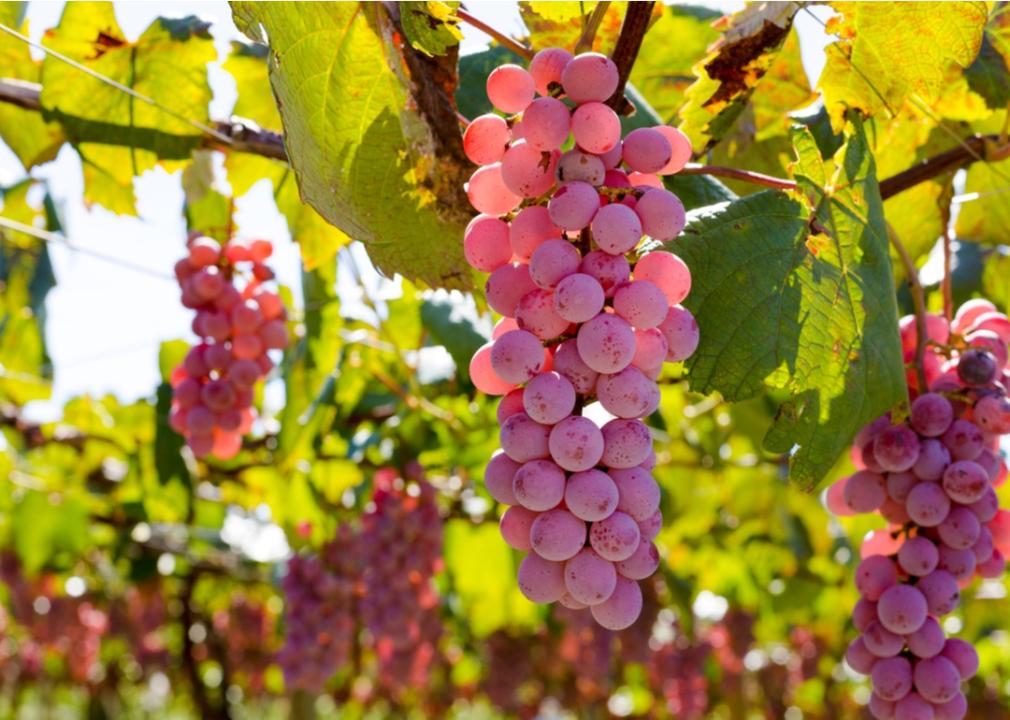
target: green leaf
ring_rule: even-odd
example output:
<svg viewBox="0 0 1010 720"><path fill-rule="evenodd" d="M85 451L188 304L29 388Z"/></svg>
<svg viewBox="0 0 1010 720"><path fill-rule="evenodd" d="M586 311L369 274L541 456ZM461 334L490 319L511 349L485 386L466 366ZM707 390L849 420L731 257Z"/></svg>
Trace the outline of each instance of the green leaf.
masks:
<svg viewBox="0 0 1010 720"><path fill-rule="evenodd" d="M579 1L534 1L520 3L521 8L530 10L545 19L554 22L561 22L579 19L593 11L597 3L593 0Z"/></svg>
<svg viewBox="0 0 1010 720"><path fill-rule="evenodd" d="M173 395L172 388L167 382L163 382L157 387L156 398L156 426L154 443L155 465L160 483L164 485L177 481L187 488L190 484L190 477L181 453L184 445L184 439L170 427L168 419Z"/></svg>
<svg viewBox="0 0 1010 720"><path fill-rule="evenodd" d="M499 65L511 63L524 64L523 59L505 47L497 46L484 51L462 56L459 60L459 82L455 95L457 106L461 114L470 120L494 110L486 94L486 77Z"/></svg>
<svg viewBox="0 0 1010 720"><path fill-rule="evenodd" d="M193 161L189 163L183 172L182 183L185 197L184 210L188 230L199 232L222 242L228 242L234 228L232 217L233 207L232 201L215 187L215 182L212 153L204 151L195 153Z"/></svg>
<svg viewBox="0 0 1010 720"><path fill-rule="evenodd" d="M916 94L928 103L937 99L952 81L951 70L968 67L978 54L988 14L986 2L949 2L940 4L840 2L833 5L842 13L843 19L834 21L833 31L841 33L844 38L826 48L827 62L819 82L834 127L839 130L844 123L845 108L856 108L869 115L886 109L894 116L909 95Z"/></svg>
<svg viewBox="0 0 1010 720"><path fill-rule="evenodd" d="M1005 108L1010 101L1010 75L1006 61L997 48L990 39L990 34L986 33L983 37L981 47L978 55L969 67L964 71L969 87L984 98L988 107L995 109Z"/></svg>
<svg viewBox="0 0 1010 720"><path fill-rule="evenodd" d="M439 187L458 171L431 150L432 132L407 104L408 95L403 78L394 71L402 62L390 39L389 22L382 4L332 3L276 4L233 3L233 8L249 14L265 27L270 40L270 76L284 122L286 146L304 200L346 235L365 244L375 265L388 274L397 273L437 286L464 288L470 284L459 240L466 215L461 204L439 202L440 194L430 186L429 180Z"/></svg>
<svg viewBox="0 0 1010 720"><path fill-rule="evenodd" d="M1010 277L1010 256L1004 251L997 251L985 262L982 277L982 284L986 296L993 301L1002 312L1010 312L1010 286L1007 282L1007 278Z"/></svg>
<svg viewBox="0 0 1010 720"><path fill-rule="evenodd" d="M491 338L484 332L476 309L468 299L457 293L448 293L440 292L422 302L420 313L422 324L435 340L446 348L453 358L460 379L468 381L468 368L471 356Z"/></svg>
<svg viewBox="0 0 1010 720"><path fill-rule="evenodd" d="M33 573L39 570L62 552L75 559L87 544L88 511L85 503L76 496L64 496L57 501L54 496L39 492L28 492L21 501L15 504L10 521L14 547L27 571Z"/></svg>
<svg viewBox="0 0 1010 720"><path fill-rule="evenodd" d="M1010 187L1010 159L997 162L978 162L971 165L968 169L964 192L970 198L961 204L956 223L956 232L959 237L981 243L994 245L1005 244L1010 236L1010 205L1007 188Z"/></svg>
<svg viewBox="0 0 1010 720"><path fill-rule="evenodd" d="M682 238L669 244L692 267L693 287L687 302L701 329L701 344L688 364L692 389L703 392L719 391L731 402L749 398L768 390L784 390L789 394L764 442L770 451L790 453L791 480L807 489L815 487L842 452L860 426L907 398L885 227L872 161L861 127L857 129L839 153L830 186L836 189L830 195L810 181L820 173L817 164L798 165L797 172L818 221L831 235L810 235L810 206L778 191L767 191L692 213ZM804 129L797 140L806 149L813 142Z"/></svg>
<svg viewBox="0 0 1010 720"><path fill-rule="evenodd" d="M449 48L457 45L463 36L458 27L459 19L454 13L460 2L441 2L437 0L429 0L425 2L414 1L398 3L401 24L405 34L413 47L428 55L444 55Z"/></svg>
<svg viewBox="0 0 1010 720"><path fill-rule="evenodd" d="M236 82L238 95L231 114L252 120L262 127L279 131L283 128L269 81L267 62L269 48L264 44L232 41L230 54L222 67L232 75Z"/></svg>
<svg viewBox="0 0 1010 720"><path fill-rule="evenodd" d="M528 43L534 48L559 47L574 51L581 38L590 14L596 9L597 2L588 1L584 2L520 2L520 12L529 32ZM592 51L609 55L615 46L620 30L627 3L610 3L606 10L593 38Z"/></svg>

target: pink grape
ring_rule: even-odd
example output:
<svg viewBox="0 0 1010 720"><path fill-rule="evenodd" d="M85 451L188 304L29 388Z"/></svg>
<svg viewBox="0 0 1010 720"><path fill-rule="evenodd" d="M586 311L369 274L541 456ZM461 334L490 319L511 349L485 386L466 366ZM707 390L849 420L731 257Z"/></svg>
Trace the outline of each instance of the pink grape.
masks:
<svg viewBox="0 0 1010 720"><path fill-rule="evenodd" d="M608 313L602 313L580 326L577 336L577 344L580 356L589 367L598 372L605 373L615 373L630 365L635 349L635 337L631 326L623 319Z"/></svg>
<svg viewBox="0 0 1010 720"><path fill-rule="evenodd" d="M981 387L990 383L996 375L998 367L995 357L984 349L972 347L965 351L958 359L957 373L960 380L970 387Z"/></svg>
<svg viewBox="0 0 1010 720"><path fill-rule="evenodd" d="M190 281L192 289L202 300L207 301L212 300L218 296L223 290L225 283L218 267L212 266L200 270L194 274Z"/></svg>
<svg viewBox="0 0 1010 720"><path fill-rule="evenodd" d="M899 635L889 630L878 620L870 622L863 634L863 639L867 650L877 657L885 658L897 656L904 646L904 639Z"/></svg>
<svg viewBox="0 0 1010 720"><path fill-rule="evenodd" d="M945 470L942 482L943 488L951 499L959 503L970 504L982 498L989 487L988 475L981 466L971 460L961 460L953 463Z"/></svg>
<svg viewBox="0 0 1010 720"><path fill-rule="evenodd" d="M949 338L949 328L944 318L937 314L926 313L926 336L928 340L941 345L946 344ZM917 339L917 326L915 316L909 315L901 318L899 322L899 330L904 351L914 351Z"/></svg>
<svg viewBox="0 0 1010 720"><path fill-rule="evenodd" d="M535 335L538 339L546 341L558 337L568 329L569 322L556 313L554 307L553 294L546 290L536 289L523 296L516 309L516 319L519 327Z"/></svg>
<svg viewBox="0 0 1010 720"><path fill-rule="evenodd" d="M531 552L521 562L518 572L518 583L520 590L527 599L539 603L548 603L558 601L567 591L564 580L564 567L562 563L545 560L535 553Z"/></svg>
<svg viewBox="0 0 1010 720"><path fill-rule="evenodd" d="M881 529L872 531L866 536L860 549L860 554L862 558L878 555L890 556L895 554L900 547L901 541L893 536L892 532L885 529Z"/></svg>
<svg viewBox="0 0 1010 720"><path fill-rule="evenodd" d="M562 500L565 490L565 474L559 467L549 460L532 460L522 464L513 475L512 492L517 503L530 510L540 512L556 507Z"/></svg>
<svg viewBox="0 0 1010 720"><path fill-rule="evenodd" d="M631 366L638 368L648 377L653 380L657 378L667 354L668 346L664 335L655 327L642 330L635 330L636 347Z"/></svg>
<svg viewBox="0 0 1010 720"><path fill-rule="evenodd" d="M630 275L630 265L624 256L616 256L597 250L589 253L584 257L579 271L593 277L599 282L604 290L605 295L609 297L613 295L617 287L628 280Z"/></svg>
<svg viewBox="0 0 1010 720"><path fill-rule="evenodd" d="M571 122L568 108L561 101L551 97L542 97L533 101L523 112L523 139L532 147L541 151L551 151L559 149L564 143L569 135Z"/></svg>
<svg viewBox="0 0 1010 720"><path fill-rule="evenodd" d="M971 328L977 318L987 313L998 311L996 307L990 300L982 298L975 298L967 301L962 304L955 313L953 321L953 329L957 332L962 333Z"/></svg>
<svg viewBox="0 0 1010 720"><path fill-rule="evenodd" d="M925 700L935 703L947 702L960 692L961 678L955 665L949 660L942 656L936 656L931 658L919 660L915 665L914 672L914 681L916 689Z"/></svg>
<svg viewBox="0 0 1010 720"><path fill-rule="evenodd" d="M565 563L565 584L571 596L587 606L596 605L606 600L613 593L617 583L617 574L614 564L598 555L591 547L581 549Z"/></svg>
<svg viewBox="0 0 1010 720"><path fill-rule="evenodd" d="M610 98L616 90L619 82L619 75L617 67L611 59L599 53L583 53L576 56L566 64L561 74L561 82L566 95L575 103L580 104L596 101L602 102Z"/></svg>
<svg viewBox="0 0 1010 720"><path fill-rule="evenodd" d="M958 638L951 638L946 640L940 654L956 667L961 680L966 681L975 676L979 667L979 659L977 651L971 643Z"/></svg>
<svg viewBox="0 0 1010 720"><path fill-rule="evenodd" d="M940 441L934 438L929 438L921 440L919 456L912 467L912 471L917 478L928 481L936 481L941 479L944 471L951 461L950 453Z"/></svg>
<svg viewBox="0 0 1010 720"><path fill-rule="evenodd" d="M536 90L534 80L527 70L517 65L511 64L505 64L494 69L487 78L486 87L488 98L496 108L506 113L512 114L522 112L532 101Z"/></svg>
<svg viewBox="0 0 1010 720"><path fill-rule="evenodd" d="M485 486L489 494L498 502L508 505L516 505L518 501L513 491L513 480L516 473L520 469L520 464L513 460L502 451L492 457L485 470Z"/></svg>
<svg viewBox="0 0 1010 720"><path fill-rule="evenodd" d="M218 264L221 252L221 248L218 242L211 238L203 236L195 238L189 245L189 262L192 267L197 268L202 268Z"/></svg>
<svg viewBox="0 0 1010 720"><path fill-rule="evenodd" d="M846 650L845 659L848 665L856 672L863 674L869 674L877 660L877 656L873 655L866 647L863 637L857 637L851 642Z"/></svg>
<svg viewBox="0 0 1010 720"><path fill-rule="evenodd" d="M500 436L501 446L507 455L517 462L522 463L541 458L545 458L549 455L548 444L548 437L551 429L535 422L524 413L517 413L507 419L501 428Z"/></svg>
<svg viewBox="0 0 1010 720"><path fill-rule="evenodd" d="M899 550L897 559L900 566L909 575L921 577L928 575L935 570L939 561L939 554L935 544L925 536L917 536L906 539Z"/></svg>
<svg viewBox="0 0 1010 720"><path fill-rule="evenodd" d="M889 497L896 501L903 503L907 500L907 497L912 488L919 482L918 478L910 472L904 472L900 473L890 473L886 476L886 480L885 484Z"/></svg>
<svg viewBox="0 0 1010 720"><path fill-rule="evenodd" d="M884 591L897 583L897 572L894 562L883 556L876 555L865 558L861 561L855 572L855 584L861 595L868 600L876 602Z"/></svg>
<svg viewBox="0 0 1010 720"><path fill-rule="evenodd" d="M601 459L604 464L611 468L623 469L633 467L640 464L648 457L652 447L652 437L647 427L638 420L626 419L615 419L607 423L602 430L602 437L604 441L604 448Z"/></svg>
<svg viewBox="0 0 1010 720"><path fill-rule="evenodd" d="M649 472L639 467L611 470L609 474L618 488L619 498L617 509L629 515L637 522L645 521L658 510L660 499L660 489L655 480Z"/></svg>
<svg viewBox="0 0 1010 720"><path fill-rule="evenodd" d="M549 444L550 455L559 466L571 472L579 472L593 468L604 454L604 435L593 421L581 416L569 416L560 422L550 431Z"/></svg>
<svg viewBox="0 0 1010 720"><path fill-rule="evenodd" d="M557 164L557 177L560 182L573 181L582 181L594 186L600 186L605 180L606 169L602 160L597 156L577 149L573 149L563 154Z"/></svg>
<svg viewBox="0 0 1010 720"><path fill-rule="evenodd" d="M551 47L538 51L531 60L528 70L534 81L537 92L543 96L549 96L551 83L561 83L562 72L573 57L571 53L561 48Z"/></svg>
<svg viewBox="0 0 1010 720"><path fill-rule="evenodd" d="M599 196L593 186L585 182L577 181L563 183L553 195L550 200L547 208L552 222L560 228L570 231L577 231L589 226L599 207Z"/></svg>
<svg viewBox="0 0 1010 720"><path fill-rule="evenodd" d="M532 547L531 540L531 529L534 522L537 518L538 514L521 506L513 506L506 510L500 521L500 531L503 538L508 545L514 549L524 552L530 551Z"/></svg>
<svg viewBox="0 0 1010 720"><path fill-rule="evenodd" d="M489 113L476 117L468 124L463 136L463 148L467 158L477 165L487 165L500 161L505 151L510 138L510 133L507 123L499 116L493 113Z"/></svg>
<svg viewBox="0 0 1010 720"><path fill-rule="evenodd" d="M980 399L975 405L973 412L974 418L981 429L989 433L1002 435L1010 434L1010 399L1005 396L987 396Z"/></svg>
<svg viewBox="0 0 1010 720"><path fill-rule="evenodd" d="M614 147L604 153L597 155L603 163L606 170L614 170L620 165L622 157L622 143L618 142ZM605 179L604 183L609 185Z"/></svg>
<svg viewBox="0 0 1010 720"><path fill-rule="evenodd" d="M558 315L571 323L580 323L590 320L602 310L605 300L603 288L597 280L591 276L580 272L575 272L566 276L558 282L553 295L554 308Z"/></svg>
<svg viewBox="0 0 1010 720"><path fill-rule="evenodd" d="M930 658L940 653L945 646L945 632L937 620L929 615L919 629L907 635L905 639L909 649L918 658Z"/></svg>
<svg viewBox="0 0 1010 720"><path fill-rule="evenodd" d="M535 250L544 242L551 239L562 238L564 232L552 222L547 208L539 205L532 205L519 211L513 220L509 228L509 239L512 250L516 257L525 260L529 260Z"/></svg>
<svg viewBox="0 0 1010 720"><path fill-rule="evenodd" d="M871 674L874 692L885 700L898 701L905 697L911 690L913 685L912 666L908 659L899 656L879 660L874 664Z"/></svg>
<svg viewBox="0 0 1010 720"><path fill-rule="evenodd" d="M669 308L663 321L658 327L668 344L667 361L674 362L682 361L693 355L700 341L700 332L696 321L692 314L685 308L679 305L674 305Z"/></svg>
<svg viewBox="0 0 1010 720"><path fill-rule="evenodd" d="M939 547L939 569L950 573L958 581L967 580L975 572L977 563L973 552L969 549L954 549L942 543Z"/></svg>
<svg viewBox="0 0 1010 720"><path fill-rule="evenodd" d="M574 610L580 610L585 609L588 607L585 603L581 603L571 596L566 590L565 594L558 600L559 604L567 608Z"/></svg>
<svg viewBox="0 0 1010 720"><path fill-rule="evenodd" d="M282 349L287 347L289 340L287 326L283 320L271 320L263 323L258 332L258 334L264 348L268 350L275 349Z"/></svg>
<svg viewBox="0 0 1010 720"><path fill-rule="evenodd" d="M932 705L917 693L911 692L895 703L894 720L935 720L934 710Z"/></svg>
<svg viewBox="0 0 1010 720"><path fill-rule="evenodd" d="M543 348L536 336L528 331L520 329L508 332L493 342L490 360L495 374L504 381L516 384L526 382L541 370L544 360Z"/></svg>
<svg viewBox="0 0 1010 720"><path fill-rule="evenodd" d="M609 151L621 141L620 119L612 109L601 102L588 102L579 106L572 115L571 126L572 133L578 146L589 152L596 154L602 154Z"/></svg>
<svg viewBox="0 0 1010 720"><path fill-rule="evenodd" d="M942 616L952 611L958 604L960 600L960 591L956 579L947 571L938 569L921 579L916 586L923 594L927 601L929 613L936 616Z"/></svg>
<svg viewBox="0 0 1010 720"><path fill-rule="evenodd" d="M512 255L512 249L509 242L509 226L498 218L484 215L477 215L467 226L464 236L464 254L468 263L476 269L482 272L491 272L508 263Z"/></svg>
<svg viewBox="0 0 1010 720"><path fill-rule="evenodd" d="M644 329L655 328L665 319L668 309L667 298L658 286L647 280L638 279L617 288L615 292L613 304L615 312L626 320L636 329Z"/></svg>
<svg viewBox="0 0 1010 720"><path fill-rule="evenodd" d="M496 418L499 424L503 424L506 419L519 412L524 412L523 395L523 390L519 388L515 388L502 397L496 410Z"/></svg>
<svg viewBox="0 0 1010 720"><path fill-rule="evenodd" d="M590 611L594 619L602 626L607 629L616 631L631 626L641 613L643 601L640 587L636 581L618 576L614 590L608 599L601 603L590 607Z"/></svg>
<svg viewBox="0 0 1010 720"><path fill-rule="evenodd" d="M561 280L577 272L581 262L581 257L577 249L569 241L558 239L544 241L532 254L529 265L531 279L538 286L544 289L551 290L555 288Z"/></svg>
<svg viewBox="0 0 1010 720"><path fill-rule="evenodd" d="M979 538L981 531L981 524L973 511L965 507L955 507L950 512L945 520L937 527L937 531L943 543L954 549L967 549L972 547Z"/></svg>
<svg viewBox="0 0 1010 720"><path fill-rule="evenodd" d="M657 172L662 175L674 174L680 171L690 161L692 154L692 148L689 138L679 129L664 125L653 128L666 138L671 147L671 157L668 163Z"/></svg>
<svg viewBox="0 0 1010 720"><path fill-rule="evenodd" d="M913 521L918 525L925 527L934 527L940 524L946 517L950 509L950 499L941 486L935 483L924 482L917 485L909 492L905 507Z"/></svg>
<svg viewBox="0 0 1010 720"><path fill-rule="evenodd" d="M846 486L848 482L849 477L842 477L826 489L824 500L827 508L832 514L839 516L850 516L856 514L846 502L844 496Z"/></svg>
<svg viewBox="0 0 1010 720"><path fill-rule="evenodd" d="M664 186L662 179L657 175L649 173L635 172L631 172L628 176L628 180L632 187L643 188L649 187L662 189Z"/></svg>
<svg viewBox="0 0 1010 720"><path fill-rule="evenodd" d="M867 706L871 715L876 720L894 720L894 713L895 703L883 699L878 695L872 692Z"/></svg>
<svg viewBox="0 0 1010 720"><path fill-rule="evenodd" d="M638 369L629 366L617 373L601 375L596 384L597 398L607 411L621 418L645 417L655 411L659 406L660 394L658 386Z"/></svg>
<svg viewBox="0 0 1010 720"><path fill-rule="evenodd" d="M654 188L646 190L638 200L635 210L641 220L643 229L646 235L658 240L671 240L679 234L684 226L686 217L683 205L677 196L667 190Z"/></svg>
<svg viewBox="0 0 1010 720"><path fill-rule="evenodd" d="M913 586L905 584L896 584L884 590L878 601L878 616L882 624L890 631L903 635L919 630L927 615L927 601L921 592Z"/></svg>
<svg viewBox="0 0 1010 720"><path fill-rule="evenodd" d="M634 129L623 138L623 160L628 167L635 171L643 173L656 173L666 167L672 159L672 148L665 134L654 128L645 128Z"/></svg>
<svg viewBox="0 0 1010 720"><path fill-rule="evenodd" d="M634 580L643 580L649 577L658 569L660 562L659 552L653 543L643 537L634 553L626 559L616 563L617 572L623 577Z"/></svg>
<svg viewBox="0 0 1010 720"><path fill-rule="evenodd" d="M883 475L865 470L857 472L850 477L845 485L843 496L845 502L851 510L857 513L864 513L871 512L880 508L886 498L885 481Z"/></svg>
<svg viewBox="0 0 1010 720"><path fill-rule="evenodd" d="M556 561L564 561L573 557L583 548L586 538L586 523L564 509L553 509L539 515L534 522L530 531L531 543L535 552L546 559Z"/></svg>
<svg viewBox="0 0 1010 720"><path fill-rule="evenodd" d="M521 197L508 188L503 179L501 163L497 162L492 164L483 166L473 173L466 187L467 196L473 207L481 213L496 216L510 212L516 208L521 201Z"/></svg>
<svg viewBox="0 0 1010 720"><path fill-rule="evenodd" d="M544 194L554 186L556 165L559 156L556 151L544 152L535 148L525 140L519 140L511 145L501 160L501 176L504 183L510 191L523 198L534 198Z"/></svg>
<svg viewBox="0 0 1010 720"><path fill-rule="evenodd" d="M572 474L568 479L564 494L564 501L569 510L577 517L586 521L594 521L603 520L616 510L619 502L619 491L613 479L608 474L596 469L590 469Z"/></svg>
<svg viewBox="0 0 1010 720"><path fill-rule="evenodd" d="M954 460L974 460L984 449L984 437L981 431L975 424L963 419L959 419L954 421L943 435L942 440Z"/></svg>
<svg viewBox="0 0 1010 720"><path fill-rule="evenodd" d="M981 531L978 539L971 549L975 557L977 565L983 563L991 558L995 549L993 542L991 533L985 526Z"/></svg>
<svg viewBox="0 0 1010 720"><path fill-rule="evenodd" d="M499 377L493 368L491 360L492 344L488 343L483 346L472 356L469 367L469 376L475 387L483 393L490 395L504 395L512 390L515 385Z"/></svg>
<svg viewBox="0 0 1010 720"><path fill-rule="evenodd" d="M934 714L934 720L962 720L966 717L968 710L968 706L966 698L963 693L958 693L954 698L944 703L933 706Z"/></svg>
<svg viewBox="0 0 1010 720"><path fill-rule="evenodd" d="M205 405L199 404L190 408L186 416L188 429L193 435L205 435L210 434L214 426L214 415Z"/></svg>
<svg viewBox="0 0 1010 720"><path fill-rule="evenodd" d="M914 464L918 457L919 451L919 440L914 431L904 424L889 427L875 437L873 448L874 457L883 469L889 472L897 472L909 470Z"/></svg>
<svg viewBox="0 0 1010 720"><path fill-rule="evenodd" d="M584 363L578 351L576 340L566 340L558 346L554 356L554 370L569 380L576 392L584 395L593 391L599 374Z"/></svg>
<svg viewBox="0 0 1010 720"><path fill-rule="evenodd" d="M553 425L570 415L575 403L576 397L575 390L570 382L558 372L541 372L532 378L527 385L523 393L523 405L527 414L537 422L547 425Z"/></svg>
<svg viewBox="0 0 1010 720"><path fill-rule="evenodd" d="M990 486L982 497L969 506L972 511L981 523L987 523L995 517L999 509L999 500L994 489Z"/></svg>
<svg viewBox="0 0 1010 720"><path fill-rule="evenodd" d="M990 558L976 565L976 570L981 577L987 579L1000 579L1006 570L1006 560L1002 552L998 549L994 549Z"/></svg>
<svg viewBox="0 0 1010 720"><path fill-rule="evenodd" d="M232 344L232 350L235 357L243 359L253 359L262 354L264 350L263 344L259 337L252 335L244 335L241 334L233 336Z"/></svg>
<svg viewBox="0 0 1010 720"><path fill-rule="evenodd" d="M950 426L954 417L953 405L943 396L935 393L926 393L916 398L913 402L910 409L909 423L920 436L935 437L942 435Z"/></svg>
<svg viewBox="0 0 1010 720"><path fill-rule="evenodd" d="M861 633L865 631L869 625L877 619L876 608L877 604L864 598L860 598L854 607L852 617L855 628Z"/></svg>
<svg viewBox="0 0 1010 720"><path fill-rule="evenodd" d="M880 514L889 522L896 525L903 525L911 520L904 503L898 502L888 497L880 509Z"/></svg>
<svg viewBox="0 0 1010 720"><path fill-rule="evenodd" d="M662 527L663 520L661 511L657 510L655 514L645 521L639 523L640 530L642 539L648 541L654 540L658 535Z"/></svg>
<svg viewBox="0 0 1010 720"><path fill-rule="evenodd" d="M599 209L593 218L590 226L593 238L600 250L613 255L622 255L633 249L639 242L643 235L641 223L634 210L622 204L616 203L611 203Z"/></svg>

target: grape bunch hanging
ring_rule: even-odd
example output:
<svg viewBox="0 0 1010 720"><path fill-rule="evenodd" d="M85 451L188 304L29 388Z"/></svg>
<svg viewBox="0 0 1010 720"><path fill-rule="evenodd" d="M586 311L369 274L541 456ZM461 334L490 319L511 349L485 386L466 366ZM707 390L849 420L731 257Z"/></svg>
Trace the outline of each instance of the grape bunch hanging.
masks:
<svg viewBox="0 0 1010 720"><path fill-rule="evenodd" d="M634 257L643 237L672 241L685 225L684 207L659 176L678 172L691 157L688 138L672 127L638 128L622 139L620 117L605 103L619 86L619 70L609 58L593 52L573 56L561 48L538 51L527 70L513 64L498 67L487 78L488 99L508 118L491 112L472 120L464 134L464 152L479 167L465 189L478 213L465 230L464 253L471 267L489 274L486 285L487 304L504 318L494 328L493 341L476 352L470 364L470 379L484 393L503 396L498 409L503 452L492 457L486 472L487 489L496 500L511 506L501 519L504 541L526 554L517 573L521 591L534 602L558 602L571 609L588 608L598 623L611 630L630 626L641 612L642 594L637 582L656 571L660 559L653 541L661 526L660 491L650 472L656 463L649 428L640 420L656 410L661 396L656 383L664 361L682 361L694 352L700 336L692 314L680 305L691 287L690 271L675 254L659 250ZM580 410L595 399L612 418L601 428Z"/></svg>
<svg viewBox="0 0 1010 720"><path fill-rule="evenodd" d="M995 489L1007 480L1007 468L999 452L1000 436L1010 433L1010 372L1007 367L1010 321L987 300L971 300L960 307L951 324L939 315L925 315L926 350L922 369L928 388L921 388L916 372L908 374L912 402L907 418L882 416L858 432L851 455L858 472L833 484L827 492L827 507L840 516L878 511L889 523L886 530L876 531L864 542L855 581L861 596L852 615L859 636L850 644L845 659L854 670L871 676L873 689L869 708L878 720L959 720L967 714L967 703L960 686L977 672L979 658L971 643L946 636L940 619L959 605L960 591L976 577L997 578L1003 574L1010 545L1010 512L1000 508ZM915 317L901 319L901 337L906 361L914 363L919 336Z"/></svg>
<svg viewBox="0 0 1010 720"><path fill-rule="evenodd" d="M182 291L182 305L197 311L191 328L201 339L172 373L173 399L169 420L172 428L184 436L188 445L197 457L212 455L220 459L231 459L241 450L242 436L249 433L255 418L253 406L255 384L273 368L268 351L284 349L288 343L285 306L277 292L262 286L275 276L265 262L273 252L272 244L263 238L250 241L232 240L223 247L212 238L193 234L188 241L188 255L175 264L175 274Z"/></svg>

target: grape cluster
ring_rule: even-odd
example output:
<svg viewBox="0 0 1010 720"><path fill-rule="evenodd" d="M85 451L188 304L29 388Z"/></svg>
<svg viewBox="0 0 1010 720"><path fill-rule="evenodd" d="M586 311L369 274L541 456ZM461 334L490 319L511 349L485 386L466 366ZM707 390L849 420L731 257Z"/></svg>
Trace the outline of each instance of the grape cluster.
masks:
<svg viewBox="0 0 1010 720"><path fill-rule="evenodd" d="M437 644L442 632L438 597L432 579L441 568L442 525L434 488L415 472L416 482L407 482L393 469L385 468L375 472L372 508L363 515L360 542L363 592L359 601L360 616L372 639L379 665L378 680L380 685L394 693L410 688L424 687L437 656Z"/></svg>
<svg viewBox="0 0 1010 720"><path fill-rule="evenodd" d="M221 459L231 459L241 450L242 436L249 433L255 418L253 388L274 366L267 352L287 347L288 341L285 306L276 291L263 288L263 282L273 279L273 273L264 263L272 253L272 245L268 240L230 241L223 248L212 238L195 235L189 238L187 256L176 263L175 274L182 290L182 305L196 311L192 328L202 341L189 351L181 365L172 373L173 400L169 420L173 429L185 436L187 443L197 457L212 455Z"/></svg>
<svg viewBox="0 0 1010 720"><path fill-rule="evenodd" d="M979 660L972 644L946 636L939 619L959 605L960 590L975 577L1000 578L1010 546L1010 512L1000 509L995 489L1007 479L1007 467L999 453L1000 436L1010 433L1010 374L1007 367L1010 321L986 300L972 300L961 306L950 324L942 316L927 314L924 374L928 387L920 390L917 374L908 376L912 401L907 418L880 417L857 433L851 455L858 472L833 484L825 495L829 509L840 516L878 511L889 523L888 529L875 532L864 541L855 581L861 596L852 616L860 635L849 646L845 659L854 670L872 676L871 713L880 720L960 720L968 711L961 685L975 674ZM918 335L915 317L906 317L899 322L906 362L915 360Z"/></svg>
<svg viewBox="0 0 1010 720"><path fill-rule="evenodd" d="M228 607L215 612L212 619L214 631L224 644L225 657L234 679L250 694L262 694L266 687L266 674L273 659L271 649L275 628L274 616L270 612L266 604L239 592L231 597Z"/></svg>
<svg viewBox="0 0 1010 720"><path fill-rule="evenodd" d="M348 660L356 629L356 603L358 570L356 560L358 545L357 538L350 526L339 527L335 538L327 544L321 555L295 555L289 562L282 586L285 597L285 633L284 644L276 658L283 671L287 687L319 693L330 677Z"/></svg>
<svg viewBox="0 0 1010 720"><path fill-rule="evenodd" d="M479 214L466 228L463 251L472 268L489 273L485 290L489 306L503 317L493 331L493 341L474 353L469 374L479 391L503 396L498 409L503 452L492 458L486 473L487 488L495 499L510 506L500 524L506 543L528 553L519 569L519 586L528 599L589 609L599 624L613 630L630 626L641 611L642 597L638 582L655 572L660 559L652 541L661 526L659 489L650 472L655 464L650 432L640 419L657 410L660 394L656 382L664 361L683 361L695 351L699 338L697 323L682 303L692 283L687 265L673 253L657 251L634 258L633 252L645 236L668 242L680 233L686 218L680 199L664 188L660 175L678 172L690 158L691 146L682 132L670 127L638 128L622 139L619 117L606 103L620 81L615 63L597 52L573 56L561 48L538 51L527 70L512 64L496 68L487 79L488 98L508 119L492 112L472 120L464 134L464 151L480 168L471 176L466 193ZM580 412L594 398L613 419L601 427Z"/></svg>

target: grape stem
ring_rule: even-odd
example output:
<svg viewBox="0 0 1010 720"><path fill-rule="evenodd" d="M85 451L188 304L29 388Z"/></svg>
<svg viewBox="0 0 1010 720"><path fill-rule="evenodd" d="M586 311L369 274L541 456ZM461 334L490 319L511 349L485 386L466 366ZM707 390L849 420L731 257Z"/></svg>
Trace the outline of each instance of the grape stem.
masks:
<svg viewBox="0 0 1010 720"><path fill-rule="evenodd" d="M925 392L928 388L924 367L924 361L927 337L926 328L926 312L925 295L914 264L907 250L897 236L893 233L889 233L890 241L898 253L906 272L906 276L913 302L916 325L916 343L914 364L920 392Z"/></svg>
<svg viewBox="0 0 1010 720"><path fill-rule="evenodd" d="M650 23L653 8L656 3L652 0L628 3L618 40L610 57L618 68L619 80L616 90L605 103L621 115L629 115L634 112L634 107L624 95L627 81L641 46L642 41Z"/></svg>
<svg viewBox="0 0 1010 720"><path fill-rule="evenodd" d="M729 178L776 189L793 190L797 187L795 181L741 169L722 166L703 165L696 163L689 163L678 173L685 175L706 175Z"/></svg>
<svg viewBox="0 0 1010 720"><path fill-rule="evenodd" d="M477 29L485 33L524 59L528 61L533 57L534 53L532 49L527 46L500 32L494 28L475 17L465 10L460 8L456 10L456 15L462 20Z"/></svg>
<svg viewBox="0 0 1010 720"><path fill-rule="evenodd" d="M603 0L598 2L586 22L579 40L576 44L574 50L575 54L592 51L594 41L600 25L611 3L609 0Z"/></svg>
<svg viewBox="0 0 1010 720"><path fill-rule="evenodd" d="M941 282L941 286L943 301L944 316L949 325L953 317L953 310L951 266L951 240L949 228L949 217L944 217L944 230L942 239L943 261L943 276Z"/></svg>

